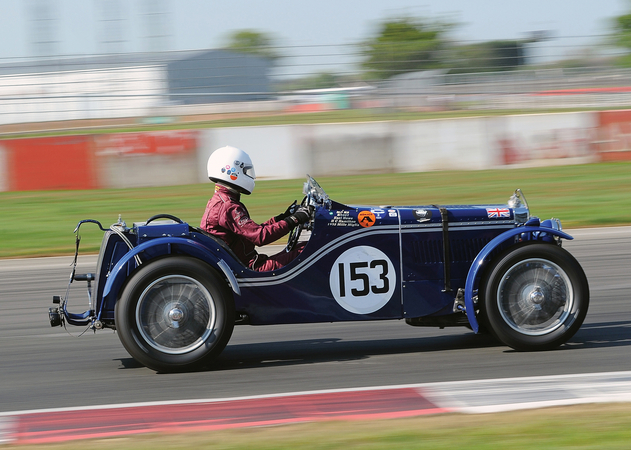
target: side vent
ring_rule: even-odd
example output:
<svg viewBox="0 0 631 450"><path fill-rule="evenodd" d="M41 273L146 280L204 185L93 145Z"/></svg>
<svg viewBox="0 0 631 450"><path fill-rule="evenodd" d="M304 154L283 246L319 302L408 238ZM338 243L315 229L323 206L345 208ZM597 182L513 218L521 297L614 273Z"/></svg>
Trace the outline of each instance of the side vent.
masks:
<svg viewBox="0 0 631 450"><path fill-rule="evenodd" d="M451 262L456 263L472 262L482 249L492 239L486 238L480 238L476 239L472 239L460 240L462 239L451 240L450 245ZM443 262L442 251L442 240L414 240L412 244L415 262L421 264L440 264Z"/></svg>
<svg viewBox="0 0 631 450"><path fill-rule="evenodd" d="M451 240L451 250L452 262L459 263L467 262L468 263L472 262L485 245L491 240L487 238L476 238L478 239L456 240Z"/></svg>
<svg viewBox="0 0 631 450"><path fill-rule="evenodd" d="M442 240L413 240L413 248L415 260L416 263L425 264L437 264L442 263Z"/></svg>

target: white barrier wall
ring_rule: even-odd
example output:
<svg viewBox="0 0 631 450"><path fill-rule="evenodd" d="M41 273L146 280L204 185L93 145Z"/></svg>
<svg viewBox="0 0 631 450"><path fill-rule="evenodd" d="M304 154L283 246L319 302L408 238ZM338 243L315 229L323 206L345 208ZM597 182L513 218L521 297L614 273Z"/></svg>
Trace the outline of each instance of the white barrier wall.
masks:
<svg viewBox="0 0 631 450"><path fill-rule="evenodd" d="M599 125L598 113L586 112L569 113L507 116L496 117L488 121L487 139L488 151L493 155L494 165L519 164L531 165L535 164L544 165L559 163L567 164L584 162L593 158L596 150L597 129Z"/></svg>
<svg viewBox="0 0 631 450"><path fill-rule="evenodd" d="M593 141L598 123L597 112L570 113L410 121L373 122L342 124L288 125L281 126L210 129L202 131L198 152L199 182L207 181L206 161L211 152L224 145L236 146L248 152L255 163L257 177L282 179L301 178L307 173L314 176L398 172L420 172L438 170L480 170L509 165L515 166L582 163L595 159Z"/></svg>
<svg viewBox="0 0 631 450"><path fill-rule="evenodd" d="M491 167L494 163L494 155L489 151L487 127L488 118L464 118L458 119L415 121L403 124L395 154L395 167L398 172L420 172L438 170L460 170L483 169Z"/></svg>
<svg viewBox="0 0 631 450"><path fill-rule="evenodd" d="M353 175L365 173L385 173L393 171L397 149L396 141L398 136L396 122L370 122L368 123L334 124L323 124L308 126L301 128L299 145L303 148L303 152L307 154L310 166L309 173L315 176L332 176Z"/></svg>
<svg viewBox="0 0 631 450"><path fill-rule="evenodd" d="M310 169L310 160L304 146L300 145L300 136L304 133L299 125L280 125L282 126L252 127L237 127L210 129L204 130L201 134L197 151L199 183L208 181L206 163L211 153L218 148L228 145L243 149L249 154L255 165L256 174L258 178L288 179L302 178Z"/></svg>

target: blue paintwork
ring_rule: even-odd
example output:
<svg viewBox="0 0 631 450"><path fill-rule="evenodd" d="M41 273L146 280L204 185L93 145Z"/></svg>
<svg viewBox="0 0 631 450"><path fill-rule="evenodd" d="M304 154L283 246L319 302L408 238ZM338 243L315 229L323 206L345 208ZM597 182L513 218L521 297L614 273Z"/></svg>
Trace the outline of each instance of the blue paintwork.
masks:
<svg viewBox="0 0 631 450"><path fill-rule="evenodd" d="M466 317L474 331L478 330L473 301L482 265L490 259L492 252L532 239L556 244L555 238L573 239L568 235L552 228L553 222L533 220L523 226L516 222L513 210L504 205L446 205L450 251L447 262L444 257L443 239L444 231L440 208L436 206L355 206L332 202L329 207L319 206L316 210L310 239L300 256L285 267L273 272L255 272L246 267L220 242L185 223L155 223L125 229L124 234L131 243L132 250L119 235L108 230L105 234L97 269L94 313L71 314L62 308L69 323L96 320L113 326L115 305L125 284L138 268L137 257L145 265L155 259L175 255L186 255L202 261L232 282L234 302L237 313L247 316L251 324L275 324L393 319L454 315L454 301L459 288L464 288ZM355 262L359 250L368 259ZM502 209L502 215L491 217L493 209ZM225 277L226 269L235 275ZM445 279L445 273L449 273L449 284Z"/></svg>

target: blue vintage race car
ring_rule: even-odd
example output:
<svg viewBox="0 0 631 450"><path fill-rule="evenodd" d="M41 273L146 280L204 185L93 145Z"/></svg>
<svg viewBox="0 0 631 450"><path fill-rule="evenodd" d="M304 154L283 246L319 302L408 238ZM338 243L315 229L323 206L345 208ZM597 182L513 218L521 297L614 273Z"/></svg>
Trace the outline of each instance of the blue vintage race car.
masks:
<svg viewBox="0 0 631 450"><path fill-rule="evenodd" d="M310 222L290 233L287 248L292 249L299 241L309 239L301 255L281 270L257 273L244 266L223 241L168 214L161 214L128 228L121 219L107 230L94 220L81 220L76 229L78 254L79 228L86 222L96 223L105 232L95 273L75 274L76 256L69 282L87 281L90 308L82 313L70 313L67 307L68 294L54 297L49 313L51 326L72 325L116 329L124 347L139 362L157 371L189 370L211 362L227 345L235 324L253 325L401 319L414 326L466 326L475 332L488 331L509 346L522 351L551 349L564 343L575 334L586 316L589 300L588 282L578 261L560 246L563 239L570 239L556 218L543 221L531 216L524 195L517 189L506 205L406 206L350 206L332 200L312 177L306 177L303 204L315 206Z"/></svg>

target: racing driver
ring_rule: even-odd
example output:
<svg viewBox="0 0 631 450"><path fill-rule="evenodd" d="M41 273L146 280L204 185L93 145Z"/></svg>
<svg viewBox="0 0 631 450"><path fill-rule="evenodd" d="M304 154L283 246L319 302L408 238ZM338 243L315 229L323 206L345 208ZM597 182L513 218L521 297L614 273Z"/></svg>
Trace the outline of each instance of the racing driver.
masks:
<svg viewBox="0 0 631 450"><path fill-rule="evenodd" d="M224 240L242 262L251 269L257 271L267 271L279 269L297 257L304 245L300 245L288 252L284 251L270 256L257 253L254 246L262 246L275 241L289 233L293 228L309 221L312 207L295 206L295 202L284 212L259 225L251 219L246 207L240 200L241 194L250 195L255 185L255 172L251 159L246 152L231 146L225 146L214 151L208 159L207 168L209 179L215 183L215 190L206 207L201 223L201 229Z"/></svg>

